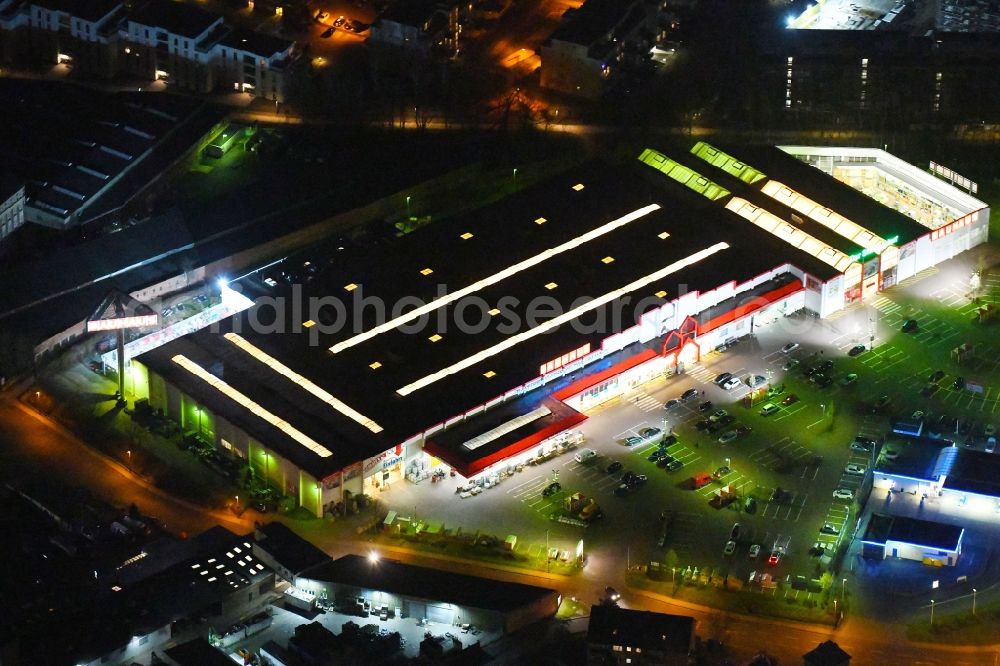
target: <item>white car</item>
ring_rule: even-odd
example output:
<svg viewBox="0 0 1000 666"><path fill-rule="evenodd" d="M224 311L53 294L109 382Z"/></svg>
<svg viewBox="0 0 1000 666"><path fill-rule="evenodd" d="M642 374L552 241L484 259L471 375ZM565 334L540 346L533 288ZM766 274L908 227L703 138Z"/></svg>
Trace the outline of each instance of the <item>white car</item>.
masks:
<svg viewBox="0 0 1000 666"><path fill-rule="evenodd" d="M731 377L724 382L721 386L723 389L728 391L740 386L741 382L737 377Z"/></svg>
<svg viewBox="0 0 1000 666"><path fill-rule="evenodd" d="M709 420L714 423L720 420L729 414L725 409L719 409L710 415Z"/></svg>
<svg viewBox="0 0 1000 666"><path fill-rule="evenodd" d="M579 451L574 455L574 459L579 463L584 463L594 459L598 455L596 451L590 448L584 448Z"/></svg>
<svg viewBox="0 0 1000 666"><path fill-rule="evenodd" d="M833 491L833 498L836 499L846 500L850 500L854 498L854 494L851 490L843 488L839 488Z"/></svg>
<svg viewBox="0 0 1000 666"><path fill-rule="evenodd" d="M984 450L987 453L994 453L997 445L997 441L996 437L990 436L987 440Z"/></svg>
<svg viewBox="0 0 1000 666"><path fill-rule="evenodd" d="M735 551L736 547L736 541L730 539L726 544L724 550L724 554L728 556L728 555L732 555Z"/></svg>
<svg viewBox="0 0 1000 666"><path fill-rule="evenodd" d="M754 544L750 546L749 553L749 559L756 559L759 555L761 548L759 544Z"/></svg>
<svg viewBox="0 0 1000 666"><path fill-rule="evenodd" d="M786 354L790 353L800 348L800 344L796 342L790 342L783 346L780 351Z"/></svg>
<svg viewBox="0 0 1000 666"><path fill-rule="evenodd" d="M853 463L851 463L845 466L845 473L852 475L856 475L860 476L865 474L866 470L866 467Z"/></svg>

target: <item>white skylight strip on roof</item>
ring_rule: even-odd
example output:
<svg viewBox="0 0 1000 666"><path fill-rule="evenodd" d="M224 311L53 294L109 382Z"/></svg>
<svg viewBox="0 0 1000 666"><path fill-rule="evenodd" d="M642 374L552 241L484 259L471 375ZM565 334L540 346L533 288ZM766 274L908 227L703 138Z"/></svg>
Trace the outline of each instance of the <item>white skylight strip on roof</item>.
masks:
<svg viewBox="0 0 1000 666"><path fill-rule="evenodd" d="M375 336L415 320L440 308L478 291L489 287L522 271L537 265L559 254L569 251L630 223L660 208L659 204L650 204L629 213L562 244L544 251L454 292L425 304L369 330L337 343L330 348L331 352L336 353L361 343Z"/></svg>
<svg viewBox="0 0 1000 666"><path fill-rule="evenodd" d="M279 374L289 379L320 400L326 403L335 410L358 423L374 433L379 433L384 429L373 420L356 411L310 380L289 368L276 359L235 333L226 333L224 337L243 351L260 361Z"/></svg>
<svg viewBox="0 0 1000 666"><path fill-rule="evenodd" d="M222 380L209 373L200 366L182 355L174 355L171 360L192 374L210 385L221 393L271 425L277 428L306 448L312 451L321 457L332 457L332 452L291 425L270 412Z"/></svg>
<svg viewBox="0 0 1000 666"><path fill-rule="evenodd" d="M804 215L810 219L819 223L866 249L879 253L887 247L890 243L865 228L816 202L776 180L769 180L762 188L763 193Z"/></svg>
<svg viewBox="0 0 1000 666"><path fill-rule="evenodd" d="M726 242L719 242L673 263L655 272L638 279L618 289L607 293L524 332L505 338L502 342L474 354L460 361L398 389L397 393L404 396L446 377L468 368L534 337L543 334L607 304L633 291L639 290L671 274L705 259L729 247Z"/></svg>
<svg viewBox="0 0 1000 666"><path fill-rule="evenodd" d="M463 447L469 450L474 450L495 440L534 421L551 414L551 410L543 406L508 421L463 443Z"/></svg>
<svg viewBox="0 0 1000 666"><path fill-rule="evenodd" d="M739 197L733 197L725 204L726 208L801 250L810 254L833 267L840 272L845 272L854 261L844 253L826 244L762 208L757 207L746 200Z"/></svg>

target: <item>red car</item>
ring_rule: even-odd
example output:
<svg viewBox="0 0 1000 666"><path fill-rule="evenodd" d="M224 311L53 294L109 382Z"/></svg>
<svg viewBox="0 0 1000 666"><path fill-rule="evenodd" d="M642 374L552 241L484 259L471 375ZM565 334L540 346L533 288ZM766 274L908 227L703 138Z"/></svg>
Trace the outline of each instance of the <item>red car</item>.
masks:
<svg viewBox="0 0 1000 666"><path fill-rule="evenodd" d="M782 402L783 406L788 406L798 402L799 399L795 393L788 395Z"/></svg>

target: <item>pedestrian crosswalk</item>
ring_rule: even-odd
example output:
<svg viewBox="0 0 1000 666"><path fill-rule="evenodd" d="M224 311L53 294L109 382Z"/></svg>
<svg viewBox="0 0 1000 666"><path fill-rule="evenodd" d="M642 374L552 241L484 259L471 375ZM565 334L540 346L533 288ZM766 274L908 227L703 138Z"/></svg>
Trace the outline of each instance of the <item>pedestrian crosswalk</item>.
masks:
<svg viewBox="0 0 1000 666"><path fill-rule="evenodd" d="M650 395L643 390L639 390L633 398L633 404L639 409L644 412L652 412L662 409L663 405L661 401Z"/></svg>
<svg viewBox="0 0 1000 666"><path fill-rule="evenodd" d="M871 305L884 314L893 314L903 309L903 306L895 302L883 295L880 295L872 300Z"/></svg>

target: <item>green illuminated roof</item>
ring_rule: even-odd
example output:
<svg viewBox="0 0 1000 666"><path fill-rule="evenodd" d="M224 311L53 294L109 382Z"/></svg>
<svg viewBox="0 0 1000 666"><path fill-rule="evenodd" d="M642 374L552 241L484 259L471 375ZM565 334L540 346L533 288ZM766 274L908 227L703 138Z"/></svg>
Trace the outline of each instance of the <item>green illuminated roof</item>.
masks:
<svg viewBox="0 0 1000 666"><path fill-rule="evenodd" d="M689 168L674 161L657 151L650 149L645 149L639 157L640 161L662 172L672 179L712 200L717 200L727 196L731 193L721 186Z"/></svg>
<svg viewBox="0 0 1000 666"><path fill-rule="evenodd" d="M765 178L765 174L742 162L705 142L700 141L690 150L694 155L724 171L730 175L749 184L753 184Z"/></svg>

